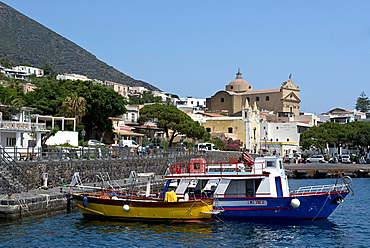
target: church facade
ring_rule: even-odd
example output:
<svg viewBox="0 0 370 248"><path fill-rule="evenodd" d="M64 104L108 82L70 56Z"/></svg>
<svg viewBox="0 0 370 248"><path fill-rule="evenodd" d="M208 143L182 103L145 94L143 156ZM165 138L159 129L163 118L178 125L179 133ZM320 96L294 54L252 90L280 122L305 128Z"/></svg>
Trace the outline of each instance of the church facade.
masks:
<svg viewBox="0 0 370 248"><path fill-rule="evenodd" d="M220 91L210 98L206 98L206 105L208 109L213 112L226 112L230 115L234 113L242 111L243 106L246 101L252 106L257 105L258 109L272 111L279 116L283 117L292 115L299 116L300 110L300 103L301 101L299 95L300 91L299 86L296 86L290 76L288 82L283 82L280 88L260 90L254 90L252 85L242 78L239 70L236 75L236 79L232 81L226 86L224 91Z"/></svg>

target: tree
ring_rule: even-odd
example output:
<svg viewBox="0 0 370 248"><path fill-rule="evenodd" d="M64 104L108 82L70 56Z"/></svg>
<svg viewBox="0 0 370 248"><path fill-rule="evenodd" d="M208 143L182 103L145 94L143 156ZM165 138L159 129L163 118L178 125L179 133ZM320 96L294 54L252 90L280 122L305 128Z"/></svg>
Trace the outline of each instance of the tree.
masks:
<svg viewBox="0 0 370 248"><path fill-rule="evenodd" d="M60 114L65 116L68 117L76 118L76 123L77 125L80 121L81 117L85 116L86 110L86 104L87 102L85 98L81 97L79 97L75 91L71 95L66 97L62 104Z"/></svg>
<svg viewBox="0 0 370 248"><path fill-rule="evenodd" d="M366 95L364 91L362 91L360 95L357 99L356 102L355 109L361 112L368 113L370 109L370 101L368 97Z"/></svg>
<svg viewBox="0 0 370 248"><path fill-rule="evenodd" d="M190 138L205 139L209 139L210 135L205 129L204 127L199 124L199 122L193 120L186 114L174 106L170 105L152 104L154 105L148 105L140 109L140 118L139 116L138 121L141 125L148 121L156 121L159 128L163 128L168 138L170 138L169 145L171 148L174 138L180 134L186 134L186 136ZM170 130L172 131L170 136Z"/></svg>
<svg viewBox="0 0 370 248"><path fill-rule="evenodd" d="M27 105L28 106L36 108L35 112L40 114L57 116L61 114L61 107L64 101L74 93L86 100L86 110L85 114L81 119L89 137L93 129L101 132L112 131L112 121L108 118L118 116L126 112L125 104L126 104L124 97L120 95L112 89L100 84L94 84L90 81L79 81L63 80L59 81L49 80L48 83L40 83L38 87L32 92L27 93L24 98Z"/></svg>
<svg viewBox="0 0 370 248"><path fill-rule="evenodd" d="M16 115L16 114L20 113L22 102L23 91L19 91L19 88L4 87L0 84L0 104L3 106L0 106L0 112L2 112L2 118L5 119L10 119L12 115Z"/></svg>
<svg viewBox="0 0 370 248"><path fill-rule="evenodd" d="M355 122L344 124L352 127L351 129L353 131L349 133L348 140L349 140L351 145L358 147L360 150L360 154L364 154L367 148L370 147L370 123L366 122L357 121Z"/></svg>
<svg viewBox="0 0 370 248"><path fill-rule="evenodd" d="M0 57L0 63L3 67L8 68L9 68L13 67L14 63L9 60L5 57Z"/></svg>
<svg viewBox="0 0 370 248"><path fill-rule="evenodd" d="M45 64L41 69L45 70L44 71L44 75L48 75L52 74L53 70L53 69L49 64Z"/></svg>
<svg viewBox="0 0 370 248"><path fill-rule="evenodd" d="M310 149L315 149L317 148L321 150L325 148L328 141L328 134L323 130L325 129L315 126L313 126L301 133L300 138L300 142L303 150Z"/></svg>
<svg viewBox="0 0 370 248"><path fill-rule="evenodd" d="M155 97L151 91L145 91L142 95L136 96L129 96L129 104L136 104L153 103L161 103L162 101L162 97L158 96Z"/></svg>

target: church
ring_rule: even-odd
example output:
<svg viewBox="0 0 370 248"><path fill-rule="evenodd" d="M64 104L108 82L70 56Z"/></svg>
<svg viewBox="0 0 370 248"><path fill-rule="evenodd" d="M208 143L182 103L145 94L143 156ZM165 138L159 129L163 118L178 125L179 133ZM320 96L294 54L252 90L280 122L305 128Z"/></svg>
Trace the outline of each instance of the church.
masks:
<svg viewBox="0 0 370 248"><path fill-rule="evenodd" d="M272 111L280 117L289 117L293 115L299 116L300 112L300 100L299 95L300 91L299 86L296 86L290 76L288 82L283 82L280 88L259 90L254 90L252 85L242 78L242 74L239 69L236 75L236 78L227 85L226 85L225 90L217 92L214 96L206 99L206 106L210 112L227 112L228 116L241 111L246 101L252 106L256 104L259 110L264 111L262 110Z"/></svg>

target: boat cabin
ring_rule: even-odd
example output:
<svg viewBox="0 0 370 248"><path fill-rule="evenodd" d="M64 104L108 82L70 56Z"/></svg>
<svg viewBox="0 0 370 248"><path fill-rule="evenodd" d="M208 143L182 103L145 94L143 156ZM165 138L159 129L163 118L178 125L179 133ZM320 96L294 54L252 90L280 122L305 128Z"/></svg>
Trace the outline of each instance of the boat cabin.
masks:
<svg viewBox="0 0 370 248"><path fill-rule="evenodd" d="M180 199L187 195L190 197L206 197L229 198L270 197L282 197L289 196L289 189L283 165L283 159L280 157L264 157L256 159L253 165L246 164L242 162L234 161L226 163L206 163L205 159L193 159L188 163L173 164L169 169L169 173L164 177L168 179L166 186L165 191L174 190L176 194Z"/></svg>

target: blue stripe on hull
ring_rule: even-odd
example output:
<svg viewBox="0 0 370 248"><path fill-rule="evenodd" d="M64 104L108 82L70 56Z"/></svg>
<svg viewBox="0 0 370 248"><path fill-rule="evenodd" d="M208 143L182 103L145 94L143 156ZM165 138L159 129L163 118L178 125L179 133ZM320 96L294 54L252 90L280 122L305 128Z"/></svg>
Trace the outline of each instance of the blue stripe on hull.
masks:
<svg viewBox="0 0 370 248"><path fill-rule="evenodd" d="M332 213L339 204L340 203L332 203L337 197L344 198L348 193L334 193L336 194L324 195L315 195L291 197L273 198L254 198L222 199L218 199L219 203L225 211L218 216L222 218L280 218L303 219L325 219ZM268 205L262 206L264 205L255 206L239 204L243 201L249 200L266 201ZM293 208L290 204L292 199L296 198L300 200L300 206L297 208ZM214 208L217 208L216 203Z"/></svg>

